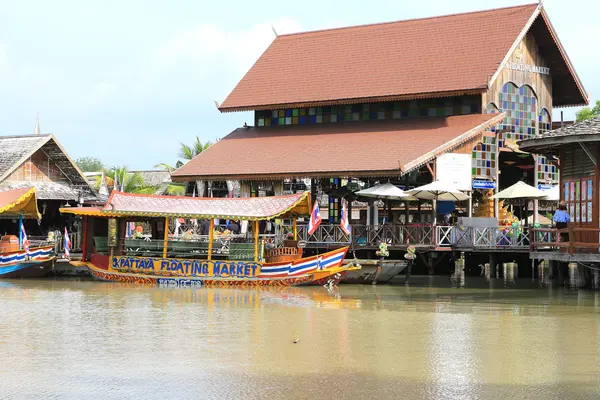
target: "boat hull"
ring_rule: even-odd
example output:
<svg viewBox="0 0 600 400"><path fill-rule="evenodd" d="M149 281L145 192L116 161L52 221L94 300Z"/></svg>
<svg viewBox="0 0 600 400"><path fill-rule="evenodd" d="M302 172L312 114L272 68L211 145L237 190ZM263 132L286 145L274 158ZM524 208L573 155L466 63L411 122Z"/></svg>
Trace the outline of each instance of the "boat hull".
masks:
<svg viewBox="0 0 600 400"><path fill-rule="evenodd" d="M360 270L348 271L341 277L341 284L364 284L373 283L374 279L377 274L378 264L369 264L361 262L362 267ZM407 261L403 260L385 260L378 277L377 278L377 283L388 283L393 278L404 271L407 266Z"/></svg>
<svg viewBox="0 0 600 400"><path fill-rule="evenodd" d="M56 257L52 254L53 246L47 246L49 247L33 248L28 253L25 251L20 251L0 254L0 279L42 278L51 274Z"/></svg>
<svg viewBox="0 0 600 400"><path fill-rule="evenodd" d="M223 261L158 259L139 257L113 257L94 255L89 262L70 262L77 267L86 265L94 278L101 281L131 283L148 284L170 287L253 287L276 286L296 286L318 281L330 282L327 278L338 275L344 270L357 267L343 267L342 263L348 249L342 248L324 254L282 263L258 263L238 261Z"/></svg>

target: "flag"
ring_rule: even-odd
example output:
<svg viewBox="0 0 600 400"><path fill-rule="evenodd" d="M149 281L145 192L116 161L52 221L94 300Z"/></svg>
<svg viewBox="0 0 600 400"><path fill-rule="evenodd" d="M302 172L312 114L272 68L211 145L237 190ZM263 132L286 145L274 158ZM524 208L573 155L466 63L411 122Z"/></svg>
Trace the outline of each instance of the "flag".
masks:
<svg viewBox="0 0 600 400"><path fill-rule="evenodd" d="M318 200L316 200L313 207L310 218L308 226L308 234L311 235L314 233L322 221L322 219L320 215L320 211L318 203Z"/></svg>
<svg viewBox="0 0 600 400"><path fill-rule="evenodd" d="M65 258L69 258L70 256L70 241L68 232L66 227L65 226L64 235L64 252Z"/></svg>
<svg viewBox="0 0 600 400"><path fill-rule="evenodd" d="M24 251L25 249L28 254L30 247L30 243L28 240L26 232L24 226L24 225L21 221L21 228L22 244Z"/></svg>
<svg viewBox="0 0 600 400"><path fill-rule="evenodd" d="M342 200L342 211L341 216L340 225L343 231L349 236L351 232L351 228L348 216L347 207L347 201Z"/></svg>

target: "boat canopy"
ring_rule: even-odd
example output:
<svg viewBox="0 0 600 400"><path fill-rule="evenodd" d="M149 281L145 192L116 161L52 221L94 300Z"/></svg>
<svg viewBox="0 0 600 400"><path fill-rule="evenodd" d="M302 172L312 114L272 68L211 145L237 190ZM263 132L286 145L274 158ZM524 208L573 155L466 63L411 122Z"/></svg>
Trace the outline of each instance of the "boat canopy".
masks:
<svg viewBox="0 0 600 400"><path fill-rule="evenodd" d="M267 197L239 198L206 198L136 194L113 191L104 207L85 207L61 208L59 212L84 216L104 217L109 218L129 216L140 217L172 217L206 219L235 219L252 221L273 219L279 217L293 217L310 215L310 205L309 192L288 195Z"/></svg>
<svg viewBox="0 0 600 400"><path fill-rule="evenodd" d="M15 189L3 192L0 192L0 218L16 218L20 216L29 219L41 219L40 213L38 212L36 194L36 189L33 187L23 188Z"/></svg>

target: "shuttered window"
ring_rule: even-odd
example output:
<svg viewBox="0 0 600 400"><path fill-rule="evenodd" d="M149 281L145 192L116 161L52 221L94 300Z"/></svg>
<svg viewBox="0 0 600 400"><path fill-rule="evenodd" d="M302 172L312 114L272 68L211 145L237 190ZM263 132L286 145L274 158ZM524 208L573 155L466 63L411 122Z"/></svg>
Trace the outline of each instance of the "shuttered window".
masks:
<svg viewBox="0 0 600 400"><path fill-rule="evenodd" d="M567 146L561 151L560 162L561 178L564 180L583 177L593 175L595 170L595 167L593 163L581 146L577 143L572 143ZM589 143L586 145L592 154L597 154L597 144Z"/></svg>

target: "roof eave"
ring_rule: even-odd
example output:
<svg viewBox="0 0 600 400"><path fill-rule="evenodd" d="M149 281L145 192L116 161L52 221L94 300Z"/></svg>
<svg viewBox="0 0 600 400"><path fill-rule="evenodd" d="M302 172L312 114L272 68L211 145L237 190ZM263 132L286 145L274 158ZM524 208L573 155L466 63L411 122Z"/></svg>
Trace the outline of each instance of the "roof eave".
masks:
<svg viewBox="0 0 600 400"><path fill-rule="evenodd" d="M420 93L397 95L377 96L356 98L334 99L315 101L308 101L288 103L270 104L258 104L238 106L219 106L219 111L224 112L238 112L260 110L269 110L289 108L301 108L351 104L411 100L429 98L438 98L476 94L483 94L487 89L487 85L483 84L482 86L474 88L448 91Z"/></svg>
<svg viewBox="0 0 600 400"><path fill-rule="evenodd" d="M545 137L534 139L529 139L518 142L519 148L528 152L535 152L541 150L548 150L572 143L583 142L600 142L600 134L583 134L579 135L566 135L550 137Z"/></svg>

